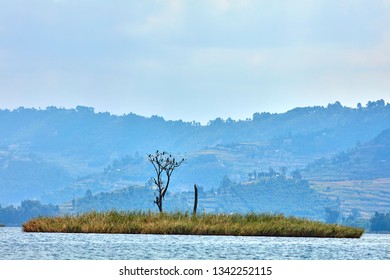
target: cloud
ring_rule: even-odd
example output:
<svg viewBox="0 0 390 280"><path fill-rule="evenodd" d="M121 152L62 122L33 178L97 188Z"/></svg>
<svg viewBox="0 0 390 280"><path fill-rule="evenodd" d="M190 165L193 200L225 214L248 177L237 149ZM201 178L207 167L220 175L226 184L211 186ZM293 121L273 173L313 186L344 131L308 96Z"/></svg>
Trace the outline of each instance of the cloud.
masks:
<svg viewBox="0 0 390 280"><path fill-rule="evenodd" d="M175 0L163 1L165 2L158 1L154 3L160 7L157 11L151 12L147 10L147 7L143 7L144 15L139 19L135 22L131 20L120 24L117 29L122 31L126 34L132 37L147 36L160 36L162 32L164 34L172 32L180 27L180 20L182 16L183 10L183 5L181 1Z"/></svg>
<svg viewBox="0 0 390 280"><path fill-rule="evenodd" d="M132 111L145 115L158 114L171 118L206 120L220 116L242 118L249 117L255 111L275 111L286 110L294 106L333 102L339 98L348 99L368 98L373 94L385 97L389 95L388 73L390 62L390 8L387 1L315 1L217 0L181 1L177 0L127 1L36 1L21 0L0 2L0 104L38 105L49 102L58 105L82 102L104 110L122 113Z"/></svg>

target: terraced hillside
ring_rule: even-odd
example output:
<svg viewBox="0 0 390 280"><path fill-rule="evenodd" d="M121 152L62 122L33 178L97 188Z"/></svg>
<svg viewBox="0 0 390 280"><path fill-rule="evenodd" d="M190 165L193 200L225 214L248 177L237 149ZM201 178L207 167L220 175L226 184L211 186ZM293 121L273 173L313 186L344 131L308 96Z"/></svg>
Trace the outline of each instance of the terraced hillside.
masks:
<svg viewBox="0 0 390 280"><path fill-rule="evenodd" d="M376 212L386 213L390 211L390 178L381 178L383 179L367 180L332 181L311 181L311 187L319 192L323 195L339 201L340 209L343 215L347 216L351 214L355 211L358 211L363 218L370 218Z"/></svg>
<svg viewBox="0 0 390 280"><path fill-rule="evenodd" d="M327 195L318 182L373 180L390 177L388 131L370 141L383 130L390 128L390 105L380 100L356 108L348 108L337 102L326 107L319 106L293 109L283 114L257 113L245 120L225 120L218 118L203 126L195 122L167 121L158 116L144 117L131 114L117 116L106 113L95 113L93 108L79 106L74 109L50 107L44 110L20 108L13 110L0 110L0 150L7 154L14 153L26 159L34 159L28 162L19 160L9 161L0 159L0 187L2 191L0 198L2 205L17 203L23 199L40 199L45 203L65 203L83 197L89 190L92 195L111 192L133 185L146 186L153 173L145 155L158 149L168 151L187 159L175 175L171 188L176 194L190 190L195 182L207 193L219 188L222 180L226 175L244 190L249 189L244 182L252 180L253 175L267 171L279 173L288 177L297 169L308 168L301 171L303 178L315 182L311 185ZM221 209L218 201L214 202L211 194L207 194L209 200L207 208ZM239 195L228 192L238 208L245 208L246 201L240 204L236 199ZM363 143L350 150L358 142Z"/></svg>
<svg viewBox="0 0 390 280"><path fill-rule="evenodd" d="M311 187L332 198L338 198L342 212L347 214L357 210L364 216L369 217L375 212L381 212L386 213L390 211L390 130L385 130L372 140L366 143L360 144L346 152L342 152L328 159L321 159L309 165L306 169L302 171L303 176L311 181Z"/></svg>

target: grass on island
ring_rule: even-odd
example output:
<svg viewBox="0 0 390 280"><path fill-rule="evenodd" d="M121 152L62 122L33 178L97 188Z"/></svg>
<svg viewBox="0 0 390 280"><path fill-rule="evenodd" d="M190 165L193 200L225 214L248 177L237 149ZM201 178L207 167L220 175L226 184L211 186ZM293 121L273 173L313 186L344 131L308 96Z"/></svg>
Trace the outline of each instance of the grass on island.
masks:
<svg viewBox="0 0 390 280"><path fill-rule="evenodd" d="M195 216L187 213L120 212L113 211L109 212L92 212L75 216L49 217L41 217L33 219L22 225L25 232L49 232L72 233L112 233L135 234L166 234L189 235L223 235L246 236L270 236L293 237L323 237L346 238L358 238L364 233L363 229L325 223L280 215L260 214L200 214Z"/></svg>

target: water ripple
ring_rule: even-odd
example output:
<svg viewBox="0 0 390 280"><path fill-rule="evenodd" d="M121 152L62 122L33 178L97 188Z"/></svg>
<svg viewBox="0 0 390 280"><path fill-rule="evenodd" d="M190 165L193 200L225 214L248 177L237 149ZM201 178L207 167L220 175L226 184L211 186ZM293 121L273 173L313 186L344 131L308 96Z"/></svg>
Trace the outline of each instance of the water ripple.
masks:
<svg viewBox="0 0 390 280"><path fill-rule="evenodd" d="M113 260L181 259L186 260L191 259L236 260L265 259L285 260L292 259L297 260L301 259L312 260L357 260L361 259L370 260L390 259L390 235L366 234L359 239L300 238L212 236L147 235L107 234L72 234L50 233L25 233L19 228L6 228L0 228L0 259L6 259L11 260L22 259L26 260L31 259L45 260L58 259L64 260L68 259Z"/></svg>

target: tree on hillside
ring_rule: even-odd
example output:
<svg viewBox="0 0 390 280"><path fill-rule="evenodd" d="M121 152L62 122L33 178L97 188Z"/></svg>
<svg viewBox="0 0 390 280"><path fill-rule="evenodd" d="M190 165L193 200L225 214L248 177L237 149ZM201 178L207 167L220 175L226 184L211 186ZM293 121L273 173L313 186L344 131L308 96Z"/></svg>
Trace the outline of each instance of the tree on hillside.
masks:
<svg viewBox="0 0 390 280"><path fill-rule="evenodd" d="M152 164L156 173L156 177L152 177L151 179L153 183L157 188L158 193L155 198L154 202L157 206L160 212L163 212L163 200L167 192L173 171L181 165L184 160L184 158L180 160L176 160L172 155L166 152L159 152L158 150L153 154L149 154L148 159Z"/></svg>

